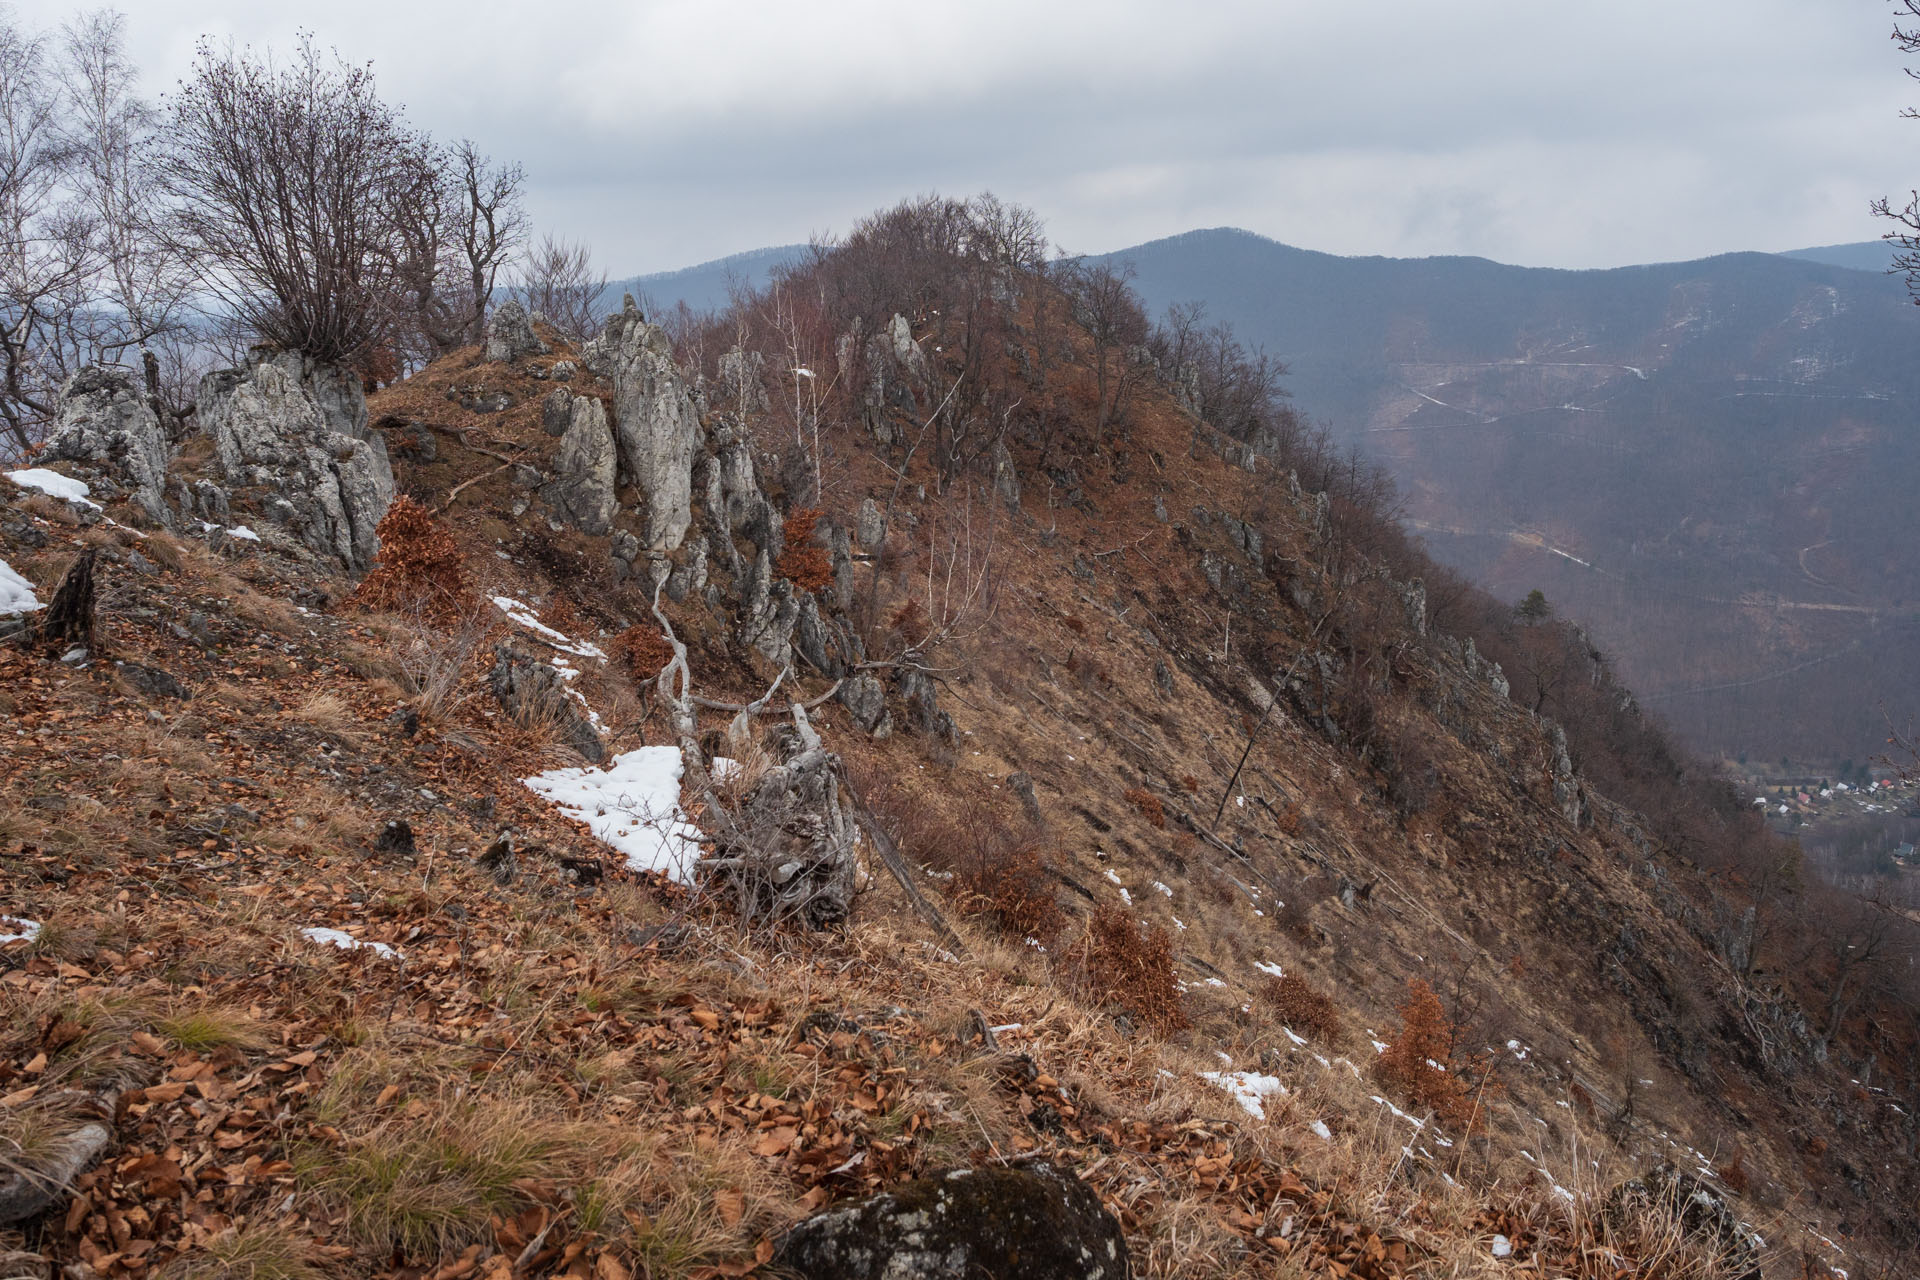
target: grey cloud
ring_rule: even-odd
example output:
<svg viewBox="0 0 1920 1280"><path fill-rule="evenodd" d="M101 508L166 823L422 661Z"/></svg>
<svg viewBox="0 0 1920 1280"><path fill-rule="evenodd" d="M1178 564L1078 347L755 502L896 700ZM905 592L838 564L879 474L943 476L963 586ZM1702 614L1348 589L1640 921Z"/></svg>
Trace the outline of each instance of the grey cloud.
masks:
<svg viewBox="0 0 1920 1280"><path fill-rule="evenodd" d="M388 4L345 0L305 19L348 58L373 60L384 89L438 134L465 134L529 167L536 215L554 229L589 238L614 273L651 270L845 227L865 211L918 191L992 189L1036 206L1061 242L1094 251L1201 225L1236 224L1295 243L1342 252L1473 252L1515 261L1581 266L1871 237L1866 199L1910 186L1915 125L1896 118L1912 90L1888 44L1884 9L1819 0L1751 0L1734 21L1723 8L1648 0L1572 6L1513 0L1362 6L1311 0L1193 5L980 0L965 6L904 6L879 0L550 3L539 14L486 0ZM284 44L294 23L239 0L144 0L132 13L136 54L160 87L180 75L201 30ZM29 21L57 21L65 7L34 0L17 8Z"/></svg>

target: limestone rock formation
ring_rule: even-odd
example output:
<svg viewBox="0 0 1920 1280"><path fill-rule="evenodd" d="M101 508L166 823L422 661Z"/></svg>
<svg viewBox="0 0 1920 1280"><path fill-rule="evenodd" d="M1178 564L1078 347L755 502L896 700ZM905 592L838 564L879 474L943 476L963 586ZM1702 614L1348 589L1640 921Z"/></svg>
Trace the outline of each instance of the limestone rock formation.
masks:
<svg viewBox="0 0 1920 1280"><path fill-rule="evenodd" d="M609 317L601 334L588 343L582 359L590 370L613 381L615 418L620 460L647 501L642 541L649 554L661 555L678 548L691 522L692 467L703 433L690 385L673 362L670 343L662 329L647 322L629 295L622 312Z"/></svg>
<svg viewBox="0 0 1920 1280"><path fill-rule="evenodd" d="M498 306L488 320L486 338L486 359L491 362L510 362L527 356L545 353L550 348L534 331L530 316L523 305L516 299L509 298Z"/></svg>
<svg viewBox="0 0 1920 1280"><path fill-rule="evenodd" d="M776 1247L776 1265L813 1280L1127 1280L1131 1263L1122 1230L1094 1191L1072 1174L1042 1162L1022 1168L959 1169L930 1176L851 1204L821 1212L795 1226Z"/></svg>
<svg viewBox="0 0 1920 1280"><path fill-rule="evenodd" d="M592 396L572 396L563 389L554 394L569 397L564 413L566 424L552 464L553 478L542 490L542 497L569 523L592 536L609 534L617 508L615 491L618 455L602 401ZM551 396L543 405L543 421L558 416Z"/></svg>
<svg viewBox="0 0 1920 1280"><path fill-rule="evenodd" d="M497 644L494 651L495 663L489 674L489 686L499 703L521 725L546 724L553 726L556 736L593 764L604 764L608 753L597 732L568 695L565 680L554 666L542 663L509 644Z"/></svg>
<svg viewBox="0 0 1920 1280"><path fill-rule="evenodd" d="M255 348L244 367L213 372L201 380L196 399L199 428L213 439L220 464L229 484L269 490L264 514L287 528L310 549L356 572L370 568L379 547L375 529L395 494L394 482L384 441L368 424L365 400L357 374L298 354Z"/></svg>
<svg viewBox="0 0 1920 1280"><path fill-rule="evenodd" d="M88 365L73 376L63 388L52 432L40 457L46 460L64 460L94 466L105 481L129 492L131 499L150 517L161 524L170 522L164 494L170 452L165 432L147 397L137 388L132 375L120 370Z"/></svg>

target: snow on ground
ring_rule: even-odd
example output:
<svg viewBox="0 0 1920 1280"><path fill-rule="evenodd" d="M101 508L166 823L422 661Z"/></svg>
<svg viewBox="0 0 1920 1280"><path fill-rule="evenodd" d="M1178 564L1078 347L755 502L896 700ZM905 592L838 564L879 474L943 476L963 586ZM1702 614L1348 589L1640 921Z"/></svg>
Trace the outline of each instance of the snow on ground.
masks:
<svg viewBox="0 0 1920 1280"><path fill-rule="evenodd" d="M576 641L539 621L532 608L523 602L509 596L493 596L492 601L510 620L540 636L558 650L580 657L587 657L605 660L607 655L602 649L588 641Z"/></svg>
<svg viewBox="0 0 1920 1280"><path fill-rule="evenodd" d="M1315 1120L1309 1128L1319 1137L1330 1142L1333 1136L1329 1128L1324 1121Z"/></svg>
<svg viewBox="0 0 1920 1280"><path fill-rule="evenodd" d="M1258 970L1275 978L1284 977L1284 972L1281 965L1273 962L1257 961L1254 966Z"/></svg>
<svg viewBox="0 0 1920 1280"><path fill-rule="evenodd" d="M1254 1119L1265 1119L1262 1098L1273 1095L1283 1095L1288 1091L1277 1077L1253 1072L1238 1071L1234 1072L1201 1072L1200 1077L1230 1093Z"/></svg>
<svg viewBox="0 0 1920 1280"><path fill-rule="evenodd" d="M623 855L630 869L659 872L679 882L690 883L700 853L698 828L686 821L678 803L683 766L678 748L662 744L616 755L606 770L589 767L558 769L522 780L529 788L548 799L564 813L587 825L594 837Z"/></svg>
<svg viewBox="0 0 1920 1280"><path fill-rule="evenodd" d="M0 944L23 940L32 941L40 934L41 923L22 918L0 915L0 930L7 930L0 933Z"/></svg>
<svg viewBox="0 0 1920 1280"><path fill-rule="evenodd" d="M38 601L32 584L18 573L4 560L0 558L0 616L14 615L40 609L44 606Z"/></svg>
<svg viewBox="0 0 1920 1280"><path fill-rule="evenodd" d="M55 497L100 509L100 505L89 498L90 487L84 482L44 468L29 468L7 472L7 478L20 487L38 490Z"/></svg>
<svg viewBox="0 0 1920 1280"><path fill-rule="evenodd" d="M357 939L341 930L325 927L308 927L301 930L303 936L319 945L328 945L342 949L370 949L383 958L400 959L401 955L396 949L383 942Z"/></svg>

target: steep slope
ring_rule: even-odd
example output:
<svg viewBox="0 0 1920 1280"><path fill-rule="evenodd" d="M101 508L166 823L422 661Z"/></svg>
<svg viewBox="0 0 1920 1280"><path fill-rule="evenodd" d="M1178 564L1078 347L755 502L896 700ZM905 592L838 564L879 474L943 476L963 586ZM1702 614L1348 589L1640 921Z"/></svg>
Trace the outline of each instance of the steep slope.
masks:
<svg viewBox="0 0 1920 1280"><path fill-rule="evenodd" d="M1110 255L1136 268L1135 284L1153 308L1191 299L1289 365L1297 406L1387 462L1404 490L1407 514L1440 559L1510 600L1535 587L1588 626L1642 696L1702 750L1819 760L1865 757L1884 735L1879 706L1920 703L1904 653L1913 638L1920 579L1912 505L1903 491L1920 443L1911 428L1920 394L1908 355L1920 324L1898 279L1774 255L1733 254L1696 262L1582 272L1513 268L1478 259L1345 259L1293 249L1241 231L1194 232Z"/></svg>
<svg viewBox="0 0 1920 1280"><path fill-rule="evenodd" d="M1556 727L1516 705L1473 645L1429 630L1423 593L1366 552L1365 520L1196 421L1143 369L1116 406L1100 348L1039 277L909 255L874 289L872 235L799 297L865 296L856 329L828 310L734 352L712 345L630 378L607 352L454 356L371 399L399 484L433 519L383 524L380 570L358 589L250 512L252 539L186 522L174 533L7 485L0 554L47 598L83 546L98 549L97 635L83 654L20 640L0 652L11 737L0 838L5 914L36 925L5 945L0 1083L9 1137L43 1153L107 1103L114 1154L7 1241L106 1274L245 1274L262 1259L346 1275L721 1275L767 1263L780 1228L823 1204L924 1171L1038 1152L1079 1171L1120 1219L1141 1275L1505 1275L1516 1264L1608 1277L1660 1255L1661 1212L1606 1194L1632 1170L1674 1159L1762 1229L1771 1274L1799 1274L1801 1248L1861 1275L1896 1248L1914 1189L1909 1099L1846 1084L1852 1064L1894 1062L1907 1044L1817 1043L1797 1005L1805 984L1736 974L1713 948L1721 893L1649 816L1627 813L1576 775ZM754 842L818 837L813 821L755 826L765 780L794 765L809 727L843 760L842 811L865 819L851 916L817 932L742 914L781 898L747 876ZM680 801L716 871L698 885L629 864L590 833L641 808L644 761L689 769ZM581 516L590 402L610 408L624 458L611 532L583 533ZM524 783L599 750L629 764L574 821ZM698 413L688 475L654 475L633 431L682 394ZM1438 1042L1401 1039L1414 978L1444 998ZM663 360L660 334L630 314L608 324L624 360ZM692 700L662 667L665 628L684 645ZM203 444L172 460L186 488L210 465ZM690 494L685 536L661 538L674 494Z"/></svg>

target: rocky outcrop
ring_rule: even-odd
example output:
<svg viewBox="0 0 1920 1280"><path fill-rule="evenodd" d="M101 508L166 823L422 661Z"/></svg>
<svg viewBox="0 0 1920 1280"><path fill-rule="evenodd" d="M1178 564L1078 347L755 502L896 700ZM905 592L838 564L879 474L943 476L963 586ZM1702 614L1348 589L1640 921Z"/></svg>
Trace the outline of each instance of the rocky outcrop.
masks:
<svg viewBox="0 0 1920 1280"><path fill-rule="evenodd" d="M560 445L552 460L553 479L542 488L541 495L563 520L588 534L604 535L610 532L617 507L616 495L617 451L602 401L593 396L574 396L562 388L553 395L568 397L563 408L556 406L553 396L543 402L543 422L564 416Z"/></svg>
<svg viewBox="0 0 1920 1280"><path fill-rule="evenodd" d="M887 705L885 689L879 680L870 674L862 673L844 680L836 697L847 709L851 719L862 730L876 739L883 739L892 733L892 717Z"/></svg>
<svg viewBox="0 0 1920 1280"><path fill-rule="evenodd" d="M959 1169L925 1178L801 1221L777 1245L775 1264L809 1280L1127 1280L1131 1262L1122 1230L1092 1189L1070 1173L1042 1162L1022 1168Z"/></svg>
<svg viewBox="0 0 1920 1280"><path fill-rule="evenodd" d="M679 546L691 522L692 467L703 433L690 386L673 361L670 342L662 329L647 322L629 295L622 312L609 317L601 334L588 343L582 359L590 370L613 381L615 425L621 462L647 502L641 540L650 555L665 555Z"/></svg>
<svg viewBox="0 0 1920 1280"><path fill-rule="evenodd" d="M510 298L496 307L487 324L485 355L489 362L508 362L547 352L551 348L539 338L532 325L531 317L519 300Z"/></svg>
<svg viewBox="0 0 1920 1280"><path fill-rule="evenodd" d="M522 726L545 725L551 727L556 737L593 764L603 764L609 754L597 732L568 694L566 683L556 668L532 658L509 644L498 644L494 651L495 663L489 674L489 687L503 708Z"/></svg>
<svg viewBox="0 0 1920 1280"><path fill-rule="evenodd" d="M879 547L885 540L887 528L885 515L872 497L862 498L857 510L855 521L855 537L861 546L870 551Z"/></svg>
<svg viewBox="0 0 1920 1280"><path fill-rule="evenodd" d="M77 372L62 390L53 427L40 459L72 461L94 469L97 478L127 492L132 501L157 523L171 523L164 497L170 451L164 430L147 397L137 389L133 376L121 370L90 366Z"/></svg>
<svg viewBox="0 0 1920 1280"><path fill-rule="evenodd" d="M244 367L208 373L197 390L196 409L199 426L213 441L228 484L268 490L263 514L289 529L305 546L355 572L369 569L379 548L375 529L395 494L394 482L384 441L367 423L366 403L357 374L312 360L298 353L255 349Z"/></svg>

